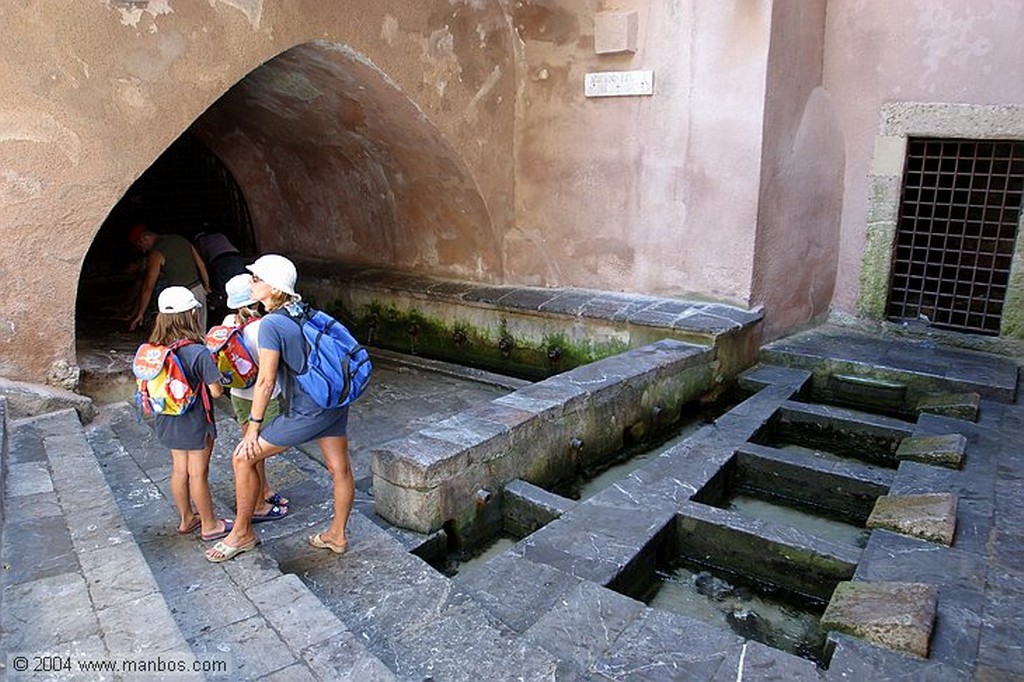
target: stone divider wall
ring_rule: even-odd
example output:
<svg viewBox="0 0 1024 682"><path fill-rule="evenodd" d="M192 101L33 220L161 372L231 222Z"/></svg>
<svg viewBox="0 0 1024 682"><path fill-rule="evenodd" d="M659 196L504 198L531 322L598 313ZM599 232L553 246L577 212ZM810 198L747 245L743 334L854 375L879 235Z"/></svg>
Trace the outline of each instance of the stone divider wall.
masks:
<svg viewBox="0 0 1024 682"><path fill-rule="evenodd" d="M404 438L390 442L372 452L373 486L377 514L395 525L426 534L446 527L462 538L485 537L502 529L501 494L505 484L517 478L544 487L573 476L577 471L602 462L621 449L627 431L633 435L674 422L685 405L714 389L718 375L714 349L667 339L556 375L481 405L477 405Z"/></svg>
<svg viewBox="0 0 1024 682"><path fill-rule="evenodd" d="M720 373L729 378L753 365L760 346L763 309L749 310L717 303L609 291L500 285L444 279L369 268L348 267L307 261L299 264L301 293L327 309L342 309L355 318L353 331L368 345L388 347L378 330L366 329L368 310L385 309L418 319L441 321L447 329L464 328L496 348L504 335L516 346L510 353L516 355L522 347L545 347L550 339L558 338L581 354L584 363L666 338L716 347ZM437 339L445 348L431 348L426 328L406 340L410 346L390 349L415 354L443 351L452 362L469 352L486 365L485 349L468 344L460 348L452 338ZM566 370L572 366L568 347L559 367ZM510 373L496 365L490 369Z"/></svg>

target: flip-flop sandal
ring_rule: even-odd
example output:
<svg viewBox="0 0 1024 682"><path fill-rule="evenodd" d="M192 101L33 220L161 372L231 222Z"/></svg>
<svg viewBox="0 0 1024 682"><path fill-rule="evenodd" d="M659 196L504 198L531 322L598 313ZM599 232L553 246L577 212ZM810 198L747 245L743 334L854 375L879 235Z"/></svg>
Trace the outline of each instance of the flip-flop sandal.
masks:
<svg viewBox="0 0 1024 682"><path fill-rule="evenodd" d="M282 518L287 515L287 507L282 507L274 504L266 514L253 514L251 521L253 523L259 523L267 521L276 520Z"/></svg>
<svg viewBox="0 0 1024 682"><path fill-rule="evenodd" d="M201 527L201 520L197 515L193 520L193 521L187 529L183 530L178 527L177 532L180 535L187 535L192 533Z"/></svg>
<svg viewBox="0 0 1024 682"><path fill-rule="evenodd" d="M308 543L312 546L319 549L328 549L337 554L344 554L347 550L347 542L342 545L336 545L325 540L321 536L321 532L308 537Z"/></svg>
<svg viewBox="0 0 1024 682"><path fill-rule="evenodd" d="M281 496L279 492L275 492L275 493L265 499L267 503L272 505L284 507L289 507L289 500Z"/></svg>
<svg viewBox="0 0 1024 682"><path fill-rule="evenodd" d="M233 527L233 520L227 519L222 519L224 526L224 530L206 534L201 534L201 539L204 541L211 541L218 540L227 536L231 531Z"/></svg>
<svg viewBox="0 0 1024 682"><path fill-rule="evenodd" d="M210 550L203 554L207 560L214 563L218 563L227 561L244 552L253 550L259 542L258 538L238 547L232 547L219 540ZM218 551L222 556L211 556L210 551Z"/></svg>

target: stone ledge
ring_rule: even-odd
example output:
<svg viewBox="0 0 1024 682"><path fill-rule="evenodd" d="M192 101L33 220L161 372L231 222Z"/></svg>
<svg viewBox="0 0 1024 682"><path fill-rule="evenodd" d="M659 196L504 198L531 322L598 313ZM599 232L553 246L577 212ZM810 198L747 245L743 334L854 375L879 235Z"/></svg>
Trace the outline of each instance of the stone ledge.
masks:
<svg viewBox="0 0 1024 682"><path fill-rule="evenodd" d="M955 418L973 422L977 421L980 404L980 394L975 392L966 393L945 393L926 395L919 400L916 407L918 412Z"/></svg>
<svg viewBox="0 0 1024 682"><path fill-rule="evenodd" d="M763 308L747 309L721 303L596 290L518 286L450 280L372 268L344 267L309 260L301 264L303 295L342 316L355 334L370 345L396 349L414 348L413 352L457 363L465 352L475 353L480 365L507 374L542 377L666 338L712 346L718 351L720 377L729 378L753 364L760 341Z"/></svg>
<svg viewBox="0 0 1024 682"><path fill-rule="evenodd" d="M902 495L887 495L878 498L867 521L866 527L884 529L948 546L952 545L956 525L957 497L950 493Z"/></svg>
<svg viewBox="0 0 1024 682"><path fill-rule="evenodd" d="M379 269L340 268L337 264L319 264L303 263L302 273L308 278L343 278L352 286L410 292L421 297L444 298L459 302L598 318L680 328L693 328L703 333L720 334L732 332L759 321L764 317L761 309L748 310L720 303L683 300L646 295L573 288L552 288L491 284L442 279Z"/></svg>
<svg viewBox="0 0 1024 682"><path fill-rule="evenodd" d="M937 607L938 589L935 585L918 583L846 581L838 584L821 619L821 627L859 637L879 646L924 658L928 657L930 639L934 624Z"/></svg>
<svg viewBox="0 0 1024 682"><path fill-rule="evenodd" d="M565 372L487 403L470 408L407 437L390 442L372 451L376 513L399 527L424 533L434 532L452 520L460 531L480 520L481 511L474 501L480 489L497 491L516 478L547 485L570 475L576 468L599 462L621 448L625 430L657 419L658 413L678 414L684 404L713 389L715 350L678 341L665 340Z"/></svg>

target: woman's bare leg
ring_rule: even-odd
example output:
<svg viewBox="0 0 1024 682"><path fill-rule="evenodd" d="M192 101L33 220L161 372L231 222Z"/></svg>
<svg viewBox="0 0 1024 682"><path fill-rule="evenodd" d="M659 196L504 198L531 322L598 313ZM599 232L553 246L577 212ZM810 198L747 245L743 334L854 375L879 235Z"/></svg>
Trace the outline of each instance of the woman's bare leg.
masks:
<svg viewBox="0 0 1024 682"><path fill-rule="evenodd" d="M253 459L248 460L241 457L233 457L232 461L235 478L236 514L232 530L221 542L230 547L241 547L256 539L256 534L252 527L252 516L259 500L260 488L256 466L257 462L284 451L286 447L272 445L260 437L259 442L261 449L260 455ZM212 548L206 551L207 556L216 556L220 553Z"/></svg>
<svg viewBox="0 0 1024 682"><path fill-rule="evenodd" d="M354 502L355 484L348 453L348 438L343 436L320 438L318 443L333 479L333 491L334 515L328 530L320 533L321 540L342 548L347 545L346 525Z"/></svg>

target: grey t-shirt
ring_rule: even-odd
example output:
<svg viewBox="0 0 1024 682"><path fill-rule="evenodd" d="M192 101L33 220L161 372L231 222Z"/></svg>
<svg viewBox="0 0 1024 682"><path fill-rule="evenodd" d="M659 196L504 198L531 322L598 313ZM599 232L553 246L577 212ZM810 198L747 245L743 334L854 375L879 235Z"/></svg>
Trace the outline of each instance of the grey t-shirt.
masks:
<svg viewBox="0 0 1024 682"><path fill-rule="evenodd" d="M208 435L214 439L218 436L215 424L207 420L201 393L187 412L177 416L157 415L153 418L152 426L159 442L167 448L182 450L201 450L205 448ZM176 352L190 385L204 392L208 391L207 384L219 383L220 373L205 345L196 342L179 348Z"/></svg>

